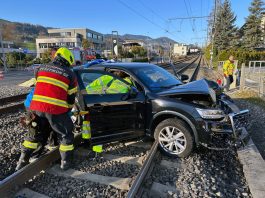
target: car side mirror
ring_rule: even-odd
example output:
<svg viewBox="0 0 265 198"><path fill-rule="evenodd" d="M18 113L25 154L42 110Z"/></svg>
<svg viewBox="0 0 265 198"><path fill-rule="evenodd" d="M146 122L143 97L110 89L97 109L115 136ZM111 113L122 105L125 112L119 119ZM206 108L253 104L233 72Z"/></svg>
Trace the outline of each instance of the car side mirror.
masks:
<svg viewBox="0 0 265 198"><path fill-rule="evenodd" d="M180 78L182 82L183 81L190 79L189 78L189 76L185 74L182 74Z"/></svg>

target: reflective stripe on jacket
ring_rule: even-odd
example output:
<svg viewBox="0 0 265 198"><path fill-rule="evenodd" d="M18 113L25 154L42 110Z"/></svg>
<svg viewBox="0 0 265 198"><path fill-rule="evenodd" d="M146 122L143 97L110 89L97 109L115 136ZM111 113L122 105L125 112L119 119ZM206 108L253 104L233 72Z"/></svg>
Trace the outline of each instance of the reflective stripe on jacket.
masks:
<svg viewBox="0 0 265 198"><path fill-rule="evenodd" d="M30 106L30 110L31 110L53 114L60 114L65 113L71 109L74 103L75 95L77 91L77 81L75 76L73 72L68 67L64 67L55 65L46 65L48 66L41 67L38 71L36 77L37 81L33 97Z"/></svg>
<svg viewBox="0 0 265 198"><path fill-rule="evenodd" d="M233 72L235 67L234 63L230 62L230 60L228 60L224 63L223 68L223 73L226 75L233 75Z"/></svg>
<svg viewBox="0 0 265 198"><path fill-rule="evenodd" d="M108 94L121 93L125 93L129 92L130 87L128 85L117 79L115 79L111 76L107 75L104 75L95 80L86 87L86 90L88 94Z"/></svg>

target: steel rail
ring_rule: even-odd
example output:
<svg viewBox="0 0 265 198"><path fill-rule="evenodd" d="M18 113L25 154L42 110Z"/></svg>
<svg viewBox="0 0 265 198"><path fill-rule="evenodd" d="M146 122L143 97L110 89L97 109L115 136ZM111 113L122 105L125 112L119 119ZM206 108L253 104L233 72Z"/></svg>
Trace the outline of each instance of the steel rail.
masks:
<svg viewBox="0 0 265 198"><path fill-rule="evenodd" d="M202 56L200 56L200 59L198 64L195 69L195 70L190 79L189 82L191 82L195 80L196 80L200 67L202 59Z"/></svg>
<svg viewBox="0 0 265 198"><path fill-rule="evenodd" d="M29 93L24 93L26 94L22 94L13 96L6 97L4 98L0 98L0 106L5 104L13 102L17 102L17 101L25 99L28 94Z"/></svg>
<svg viewBox="0 0 265 198"><path fill-rule="evenodd" d="M150 152L141 169L137 175L137 176L133 184L128 193L127 198L129 198L142 197L138 194L140 194L140 190L143 185L143 181L144 182L147 175L151 170L150 169L151 166L153 161L154 161L156 153L157 153L158 147L158 141L156 140L153 144L150 150Z"/></svg>
<svg viewBox="0 0 265 198"><path fill-rule="evenodd" d="M24 104L25 103L21 102L20 103L8 106L1 108L0 109L0 115L3 114L9 113L16 112L19 110L17 109L22 109L24 108Z"/></svg>
<svg viewBox="0 0 265 198"><path fill-rule="evenodd" d="M13 197L10 195L14 194L15 189L16 190L22 185L33 177L39 174L41 171L46 170L55 162L60 159L59 147L58 149L58 147L53 150L43 155L35 161L31 163L7 177L1 181L0 182L0 194L1 198L9 197ZM75 134L74 145L79 144L82 135L78 134L76 136Z"/></svg>
<svg viewBox="0 0 265 198"><path fill-rule="evenodd" d="M186 66L176 71L177 74L180 74L187 70L188 68L200 58L200 56L197 56L193 61Z"/></svg>

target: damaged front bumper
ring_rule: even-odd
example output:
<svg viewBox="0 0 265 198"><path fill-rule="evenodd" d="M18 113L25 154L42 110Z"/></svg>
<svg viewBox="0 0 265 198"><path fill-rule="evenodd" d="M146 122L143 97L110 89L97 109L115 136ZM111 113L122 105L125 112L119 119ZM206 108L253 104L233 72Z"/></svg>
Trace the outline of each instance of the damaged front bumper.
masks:
<svg viewBox="0 0 265 198"><path fill-rule="evenodd" d="M249 114L249 110L243 110L236 113L231 113L226 116L222 121L204 121L204 129L209 135L209 141L206 142L208 143L202 143L200 144L210 149L219 150L225 150L235 146L238 147L245 146L249 140L249 135L246 129L248 126Z"/></svg>

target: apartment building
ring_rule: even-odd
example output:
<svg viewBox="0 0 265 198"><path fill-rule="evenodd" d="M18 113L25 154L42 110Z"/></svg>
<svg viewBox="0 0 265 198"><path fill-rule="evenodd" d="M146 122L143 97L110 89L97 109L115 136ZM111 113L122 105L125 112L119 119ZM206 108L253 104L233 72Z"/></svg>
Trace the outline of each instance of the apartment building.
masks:
<svg viewBox="0 0 265 198"><path fill-rule="evenodd" d="M48 29L48 36L39 36L36 40L37 57L41 57L41 54L45 52L48 48L59 47L66 46L64 47L72 48L76 48L74 47L81 48L82 46L82 41L83 39L87 39L92 45L90 46L96 50L100 50L102 47L104 40L103 34L100 33L86 28L71 28L67 29Z"/></svg>

